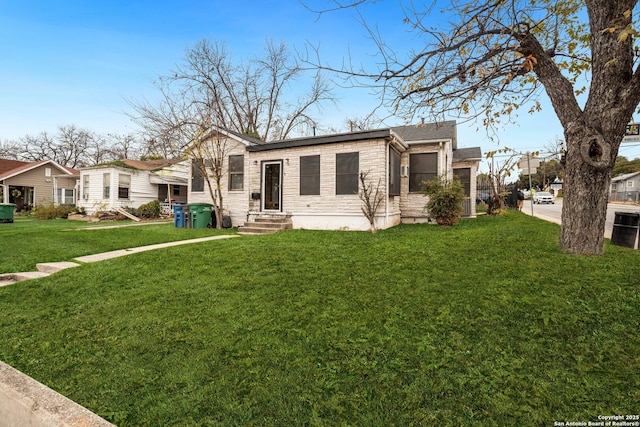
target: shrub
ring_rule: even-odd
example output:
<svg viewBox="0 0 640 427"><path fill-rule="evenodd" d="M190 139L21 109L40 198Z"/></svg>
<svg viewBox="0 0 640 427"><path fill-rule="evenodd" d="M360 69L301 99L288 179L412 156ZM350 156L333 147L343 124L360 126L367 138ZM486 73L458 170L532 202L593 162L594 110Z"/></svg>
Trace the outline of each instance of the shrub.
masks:
<svg viewBox="0 0 640 427"><path fill-rule="evenodd" d="M41 220L61 218L65 218L66 219L68 215L76 210L75 206L63 205L55 205L51 202L39 205L32 211L37 219Z"/></svg>
<svg viewBox="0 0 640 427"><path fill-rule="evenodd" d="M160 217L161 211L159 201L155 200L136 208L136 215L141 218L147 218L151 219Z"/></svg>
<svg viewBox="0 0 640 427"><path fill-rule="evenodd" d="M462 203L465 197L464 190L460 182L456 176L452 181L443 176L439 176L435 179L427 182L423 182L423 193L430 198L425 207L428 213L430 219L434 219L437 224L448 226L458 223L458 219L463 211Z"/></svg>

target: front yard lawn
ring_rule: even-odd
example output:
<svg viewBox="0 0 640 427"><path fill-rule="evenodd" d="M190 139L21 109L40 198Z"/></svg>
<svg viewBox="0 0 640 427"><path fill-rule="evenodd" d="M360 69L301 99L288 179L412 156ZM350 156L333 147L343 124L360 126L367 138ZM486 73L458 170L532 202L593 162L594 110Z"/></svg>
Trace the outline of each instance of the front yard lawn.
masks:
<svg viewBox="0 0 640 427"><path fill-rule="evenodd" d="M103 229L103 227L136 224L131 221L115 221L95 223L62 219L52 220L38 220L18 216L13 224L0 224L0 274L28 271L35 271L37 263L63 261L69 261L75 257L121 249L179 240L184 240L212 235L218 233L227 234L236 232L229 230L195 229L174 228L173 224L161 223L152 225L148 224L114 229Z"/></svg>
<svg viewBox="0 0 640 427"><path fill-rule="evenodd" d="M237 238L151 251L66 270L49 277L0 288L0 359L120 426L337 425L380 426L553 425L554 421L597 421L598 415L637 414L640 407L640 252L608 245L604 257L584 257L562 254L558 248L558 226L513 211L502 218L482 217L448 228L426 225L399 226L379 233L290 231L269 236Z"/></svg>

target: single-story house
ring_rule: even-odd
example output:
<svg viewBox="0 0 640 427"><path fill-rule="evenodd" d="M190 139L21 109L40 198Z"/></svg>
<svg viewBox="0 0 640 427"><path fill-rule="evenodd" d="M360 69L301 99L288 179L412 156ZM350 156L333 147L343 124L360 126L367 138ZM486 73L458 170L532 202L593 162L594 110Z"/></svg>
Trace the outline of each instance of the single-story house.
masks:
<svg viewBox="0 0 640 427"><path fill-rule="evenodd" d="M609 201L631 201L636 202L640 200L638 192L640 188L640 172L634 172L632 173L622 174L612 178L610 184Z"/></svg>
<svg viewBox="0 0 640 427"><path fill-rule="evenodd" d="M187 203L187 182L189 173L188 168L189 162L181 159L140 161L125 159L102 165L82 168L79 174L79 183L80 189L77 206L84 209L89 215L101 211L109 211L121 208L137 208L154 200L160 201L164 213L171 214L171 203Z"/></svg>
<svg viewBox="0 0 640 427"><path fill-rule="evenodd" d="M285 216L291 219L293 228L345 230L368 230L370 225L362 212L363 203L359 196L360 189L359 176L361 172L367 172L367 179L383 196L383 202L377 212L375 225L382 230L401 223L428 222L428 215L424 208L427 200L421 191L421 183L441 175L451 178L455 175L461 179L466 193L465 216L475 217L475 180L482 152L479 147L457 149L456 121L443 122L284 140L266 143L234 132L218 129L210 134L209 144L222 144L225 148L223 190L223 209L231 218L232 226L240 226L261 216ZM192 165L190 169L188 203L213 203L197 164L207 164L207 159L197 159L197 150L192 150Z"/></svg>
<svg viewBox="0 0 640 427"><path fill-rule="evenodd" d="M51 160L32 162L28 162L6 159L0 159L0 203L15 203L17 211L28 210L36 206L47 203L52 203L56 205L73 205L76 201L76 185L79 174L77 170L63 166Z"/></svg>

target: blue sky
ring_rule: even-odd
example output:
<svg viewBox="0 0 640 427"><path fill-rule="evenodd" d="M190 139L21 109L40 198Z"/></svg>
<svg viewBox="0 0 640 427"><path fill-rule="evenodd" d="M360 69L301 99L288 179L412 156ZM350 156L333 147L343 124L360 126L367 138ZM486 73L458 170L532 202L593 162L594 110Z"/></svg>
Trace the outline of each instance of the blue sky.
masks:
<svg viewBox="0 0 640 427"><path fill-rule="evenodd" d="M78 0L0 0L0 140L17 139L28 134L55 133L58 125L73 125L100 133L127 133L136 131L137 127L125 113L133 111L126 100L156 99L157 91L149 80L167 73L180 62L186 49L203 39L225 42L237 61L260 54L267 40L284 41L293 49L303 50L306 44L319 45L323 59L339 65L349 52L355 61L369 62L376 49L351 10L324 14L319 17L306 9L296 0L237 0L232 2L216 0L127 0L84 1ZM562 129L549 104L545 101L545 112L531 116L525 113L519 117L519 124L500 133L500 145L491 142L475 124L460 124L458 129L459 147L481 146L483 152L506 146L522 151L544 149L563 136ZM398 46L408 46L416 41L402 24L402 13L397 0L388 0L367 7L361 11L369 23L377 23L388 41ZM366 91L347 89L338 92L338 104L324 109L319 119L323 126L344 130L344 121L347 117L364 116L378 101ZM620 154L631 158L640 157L640 147L622 147ZM325 0L309 0L308 4L323 6ZM402 119L386 121L386 125L403 124Z"/></svg>

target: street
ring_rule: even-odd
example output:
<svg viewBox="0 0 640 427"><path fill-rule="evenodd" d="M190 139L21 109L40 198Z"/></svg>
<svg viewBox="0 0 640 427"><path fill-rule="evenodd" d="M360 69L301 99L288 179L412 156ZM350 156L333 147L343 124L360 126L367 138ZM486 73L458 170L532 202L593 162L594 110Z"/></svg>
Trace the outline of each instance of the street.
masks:
<svg viewBox="0 0 640 427"><path fill-rule="evenodd" d="M533 204L533 215L542 219L560 224L561 222L561 214L563 203L562 197L555 200L555 204ZM605 227L605 238L610 239L612 232L615 216L615 212L627 212L640 213L640 206L609 203L608 206ZM532 215L532 208L529 200L525 200L522 212L529 215Z"/></svg>

